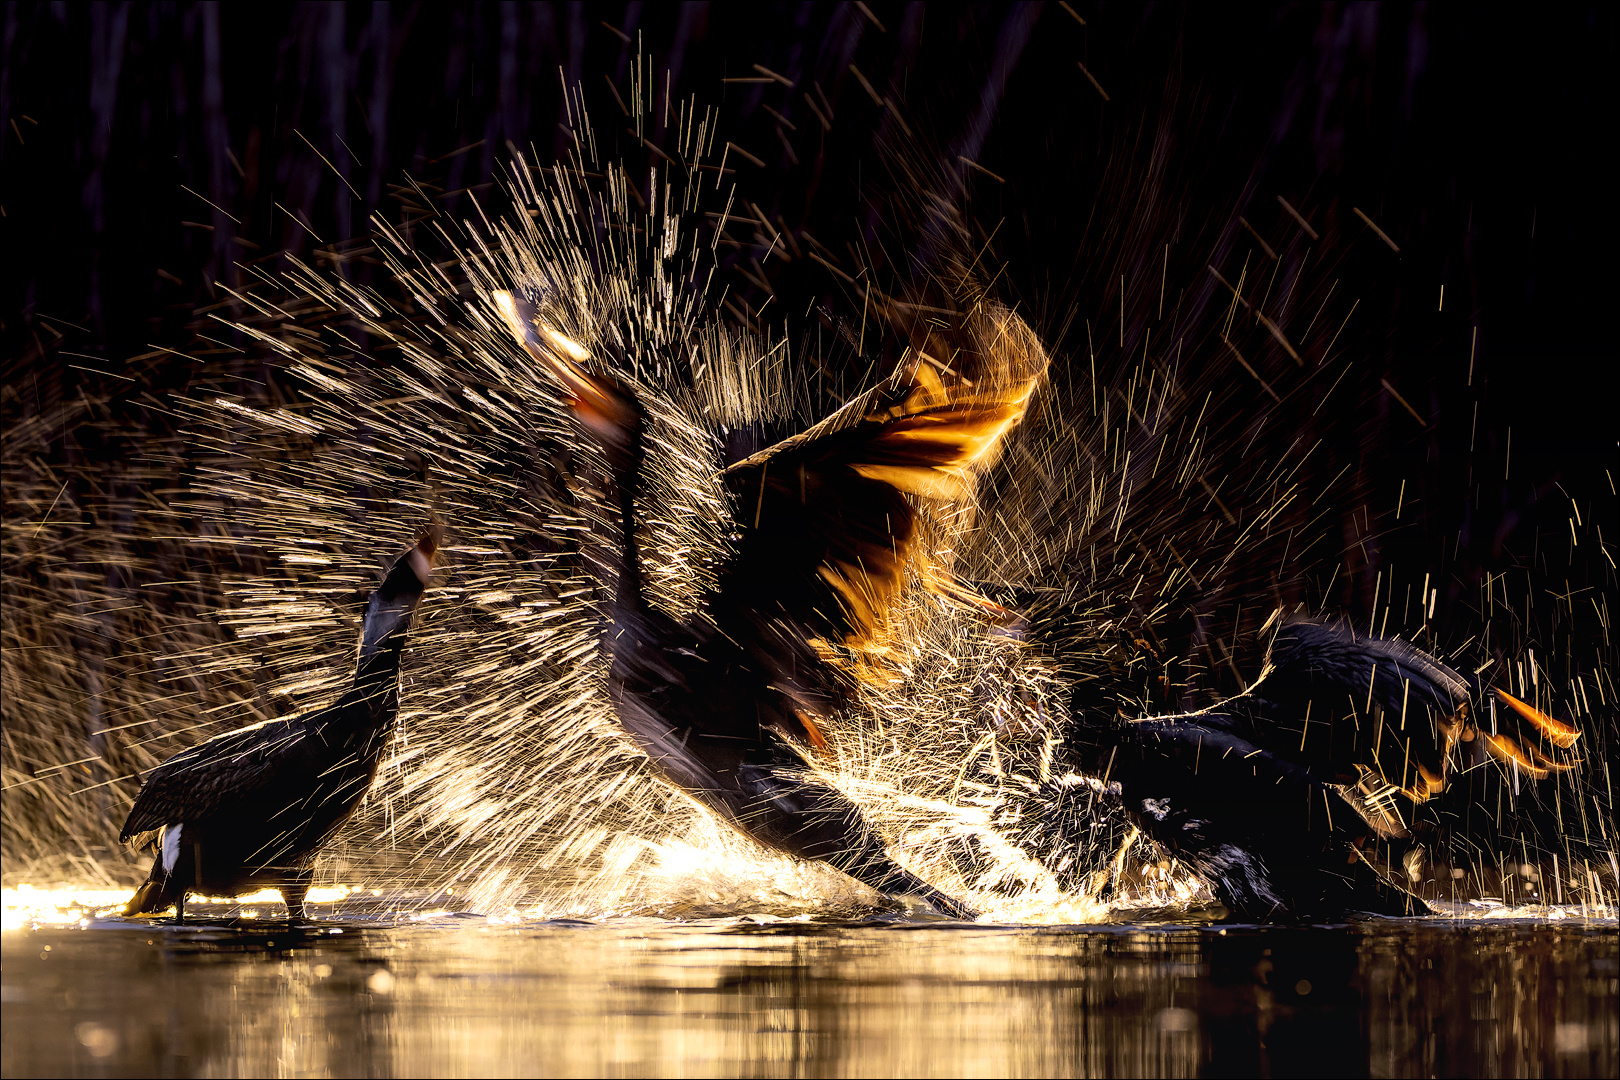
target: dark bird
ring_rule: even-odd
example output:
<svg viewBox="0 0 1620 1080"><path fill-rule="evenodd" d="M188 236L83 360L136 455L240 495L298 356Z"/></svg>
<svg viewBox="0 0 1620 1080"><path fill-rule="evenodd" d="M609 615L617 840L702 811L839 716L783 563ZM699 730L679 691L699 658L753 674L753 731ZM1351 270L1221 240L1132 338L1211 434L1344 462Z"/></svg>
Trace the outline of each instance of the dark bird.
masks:
<svg viewBox="0 0 1620 1080"><path fill-rule="evenodd" d="M148 774L119 838L124 843L147 834L157 853L149 877L123 910L126 916L159 913L172 906L182 923L188 893L231 897L269 885L282 891L290 920L303 920L313 857L351 816L373 782L397 714L400 660L413 617L429 579L437 545L432 529L396 561L370 599L362 627L355 683L333 706L305 716L268 721L225 733L168 760Z"/></svg>
<svg viewBox="0 0 1620 1080"><path fill-rule="evenodd" d="M1375 854L1386 842L1410 840L1409 811L1443 789L1458 764L1474 765L1492 756L1534 780L1571 765L1554 759L1552 747L1568 750L1580 732L1499 690L1490 693L1504 706L1484 729L1476 721L1473 703L1484 697L1441 661L1402 641L1357 635L1349 625L1296 620L1283 622L1273 641L1264 674L1247 693L1200 713L1100 724L1075 716L1075 748L1143 832L1206 879L1233 917L1246 920L1430 913L1427 904L1407 891Z"/></svg>
<svg viewBox="0 0 1620 1080"><path fill-rule="evenodd" d="M945 914L971 918L974 912L897 864L852 799L807 773L806 758L826 744L819 724L843 702L846 677L828 657L825 643L859 647L880 634L919 537L919 518L909 498L954 500L970 493L975 472L992 457L1003 435L1020 420L1046 356L1020 319L986 303L964 318L978 347L947 349L921 336L898 375L849 403L821 423L724 469L723 478L733 500L736 540L713 589L692 618L680 622L652 604L644 593L637 538L636 499L643 482L645 412L634 391L614 375L586 370L587 351L553 327L534 298L502 291L492 297L519 344L566 387L572 411L605 451L618 518L612 563L618 577L606 609L610 693L621 725L665 777L743 833L779 852L827 863L883 893L917 895Z"/></svg>

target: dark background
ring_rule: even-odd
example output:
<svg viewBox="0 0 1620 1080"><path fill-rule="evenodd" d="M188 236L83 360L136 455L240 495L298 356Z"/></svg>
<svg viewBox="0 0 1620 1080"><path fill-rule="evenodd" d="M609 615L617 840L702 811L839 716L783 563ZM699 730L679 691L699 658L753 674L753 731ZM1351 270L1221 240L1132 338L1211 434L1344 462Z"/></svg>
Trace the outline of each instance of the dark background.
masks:
<svg viewBox="0 0 1620 1080"><path fill-rule="evenodd" d="M1531 644L1560 678L1612 676L1613 559L1616 385L1613 253L1614 14L1599 4L1502 11L1471 5L1308 4L1228 9L1221 5L785 4L124 4L7 6L0 89L0 185L8 592L46 579L23 541L50 511L104 527L108 472L175 427L166 396L239 369L242 341L208 316L232 311L218 283L240 287L298 257L359 282L377 283L381 266L361 244L370 215L469 214L515 147L545 162L569 147L562 85L580 82L606 156L643 168L657 156L629 131L620 106L640 54L658 86L716 109L740 196L772 222L769 236L734 227L721 253L722 318L807 330L859 317L860 296L806 252L904 280L917 200L896 160L921 175L957 177L961 206L1004 267L995 284L1053 347L1058 407L1124 381L1168 305L1187 328L1190 362L1226 409L1260 417L1219 425L1233 525L1244 520L1242 478L1309 445L1305 508L1329 523L1286 573L1251 561L1217 599L1265 598L1369 618L1382 570L1432 572L1449 645L1485 634L1481 585L1492 576L1521 609L1486 650L1504 658ZM1258 323L1236 342L1248 372L1210 332L1232 301L1209 267L1229 281L1281 271L1291 298L1260 303L1299 345L1298 364ZM80 649L114 657L106 622L74 629ZM102 566L68 543L50 554L52 572ZM792 262L764 254L778 228L792 235ZM1321 240L1310 242L1277 198L1306 216ZM99 587L134 592L140 582L110 576ZM648 142L669 138L655 115Z"/></svg>
<svg viewBox="0 0 1620 1080"><path fill-rule="evenodd" d="M1614 461L1615 331L1608 304L1614 218L1604 164L1612 147L1614 19L1602 6L1550 7L1520 19L1465 6L1304 4L1226 12L1195 5L1079 5L1085 25L1058 5L870 5L871 20L850 5L375 5L12 4L6 8L0 193L6 241L3 317L8 417L43 408L159 346L199 353L198 312L247 275L359 236L407 173L442 188L445 213L470 213L461 190L489 183L510 142L545 159L566 147L561 82L581 80L597 124L633 152L608 82L626 84L639 47L675 92L719 109L723 138L752 151L764 168L733 159L744 196L835 250L882 233L885 166L874 143L895 125L851 75L851 64L898 107L929 157L970 157L1006 182L981 181L973 213L1008 264L1002 283L1059 351L1082 349L1087 318L1100 335L1122 271L1151 295L1159 240L1176 244L1165 278L1196 289L1212 251L1234 248L1240 214L1279 247L1290 226L1275 200L1282 193L1326 234L1357 229L1327 272L1361 300L1352 334L1374 388L1386 374L1427 421L1469 420L1477 447L1517 434L1508 482L1459 506L1466 482L1416 505L1468 530L1467 545L1489 560L1509 538L1527 540L1553 484L1590 491ZM1420 447L1400 428L1359 433L1434 470L1468 457L1451 446ZM138 378L160 396L195 376L195 366L173 357L138 364ZM794 312L837 280L789 268ZM1398 258L1361 227L1349 207L1360 207L1401 247ZM825 133L803 99L815 85L835 108ZM728 283L751 312L764 294L736 275ZM757 75L757 63L796 84L723 82ZM767 105L794 125L789 159ZM1080 60L1109 95L1105 103L1075 62ZM344 272L363 279L377 268L354 262Z"/></svg>

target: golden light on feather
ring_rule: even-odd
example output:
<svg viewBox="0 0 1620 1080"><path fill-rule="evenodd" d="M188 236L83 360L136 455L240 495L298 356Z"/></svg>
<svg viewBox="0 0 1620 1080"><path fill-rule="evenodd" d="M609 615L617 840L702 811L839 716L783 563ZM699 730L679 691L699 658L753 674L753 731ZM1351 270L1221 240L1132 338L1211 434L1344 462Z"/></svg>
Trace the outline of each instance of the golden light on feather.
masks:
<svg viewBox="0 0 1620 1080"><path fill-rule="evenodd" d="M827 750L828 743L825 735L816 721L812 714L801 708L794 708L794 715L802 726L805 735L811 748L818 752Z"/></svg>
<svg viewBox="0 0 1620 1080"><path fill-rule="evenodd" d="M1513 739L1502 735L1481 732L1482 737L1489 752L1499 760L1511 764L1522 771L1531 778L1537 780L1545 779L1549 774L1549 769L1537 765Z"/></svg>
<svg viewBox="0 0 1620 1080"><path fill-rule="evenodd" d="M1494 691L1498 698L1531 724L1544 738L1561 748L1567 749L1573 746L1581 734L1579 730L1537 709L1525 702L1501 690Z"/></svg>
<svg viewBox="0 0 1620 1080"><path fill-rule="evenodd" d="M951 347L940 327L929 327L925 341L909 345L894 382L867 392L813 428L729 468L731 475L760 473L758 479L736 485L740 491L757 492L755 507L763 506L767 467L825 436L851 431L850 452L810 468L840 467L919 502L957 509L918 518L918 528L959 532L972 522L978 477L991 465L1011 429L1020 422L1047 365L1046 355L1023 322L1005 311L976 311L958 328L968 348ZM891 605L904 588L910 570L926 588L945 570L954 543L940 534L925 542L906 525L884 552L860 545L842 557L829 555L814 572L837 596L848 624L839 644L869 658L890 652L885 646Z"/></svg>
<svg viewBox="0 0 1620 1080"><path fill-rule="evenodd" d="M917 388L908 400L907 405L915 404L921 407L945 403L948 398L943 380L934 369L939 363L925 353L919 353L918 358L921 362L916 364L913 373L913 379L917 384Z"/></svg>
<svg viewBox="0 0 1620 1080"><path fill-rule="evenodd" d="M1439 793L1444 790L1445 782L1443 775L1437 774L1429 769L1420 762L1417 767L1423 782L1423 788L1417 790L1422 791L1422 797L1414 800L1420 802L1425 801L1428 797Z"/></svg>
<svg viewBox="0 0 1620 1080"><path fill-rule="evenodd" d="M852 467L858 475L890 485L900 491L920 497L942 501L954 501L970 497L973 491L972 482L957 469L925 466L873 465L857 464Z"/></svg>
<svg viewBox="0 0 1620 1080"><path fill-rule="evenodd" d="M869 573L863 568L839 561L819 568L818 575L836 591L846 606L852 625L865 631L851 635L844 644L856 646L865 641L872 630L878 627L888 598L894 587L886 579L888 575L881 577Z"/></svg>
<svg viewBox="0 0 1620 1080"><path fill-rule="evenodd" d="M1562 762L1548 756L1532 743L1521 745L1521 749L1525 751L1532 761L1539 767L1552 772L1568 772L1573 770L1576 766L1574 762Z"/></svg>

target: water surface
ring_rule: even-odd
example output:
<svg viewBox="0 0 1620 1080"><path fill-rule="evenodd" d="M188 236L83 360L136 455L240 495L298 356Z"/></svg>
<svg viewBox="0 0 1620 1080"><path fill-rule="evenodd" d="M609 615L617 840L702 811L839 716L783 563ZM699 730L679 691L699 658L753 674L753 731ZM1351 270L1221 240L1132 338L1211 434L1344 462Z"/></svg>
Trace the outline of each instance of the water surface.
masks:
<svg viewBox="0 0 1620 1080"><path fill-rule="evenodd" d="M1489 919L1372 922L1333 927L1271 928L1175 924L1080 927L989 927L907 921L826 923L732 919L700 921L520 922L442 916L419 920L359 919L292 930L273 921L221 919L190 927L90 918L79 926L14 928L3 935L4 1037L0 1060L5 1076L710 1076L1503 1075L1616 1076L1620 1066L1615 923Z"/></svg>

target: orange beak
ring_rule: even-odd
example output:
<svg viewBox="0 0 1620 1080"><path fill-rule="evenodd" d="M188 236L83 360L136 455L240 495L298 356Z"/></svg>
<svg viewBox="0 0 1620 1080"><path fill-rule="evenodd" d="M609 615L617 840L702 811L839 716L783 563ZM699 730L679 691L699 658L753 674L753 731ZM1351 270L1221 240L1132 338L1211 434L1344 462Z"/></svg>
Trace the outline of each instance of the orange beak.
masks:
<svg viewBox="0 0 1620 1080"><path fill-rule="evenodd" d="M517 341L533 359L555 376L569 394L569 406L584 423L601 437L617 441L636 421L635 411L619 394L591 375L581 366L590 354L583 346L559 331L539 323L534 305L510 291L498 290L490 294L493 303Z"/></svg>

